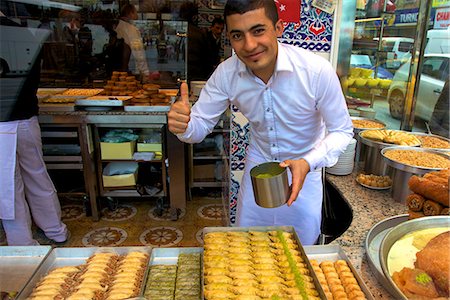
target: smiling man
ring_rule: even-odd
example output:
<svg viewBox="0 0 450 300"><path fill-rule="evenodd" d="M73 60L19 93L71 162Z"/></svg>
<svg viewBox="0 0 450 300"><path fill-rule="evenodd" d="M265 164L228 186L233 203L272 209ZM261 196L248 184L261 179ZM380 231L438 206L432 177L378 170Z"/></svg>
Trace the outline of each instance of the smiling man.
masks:
<svg viewBox="0 0 450 300"><path fill-rule="evenodd" d="M191 108L189 104L187 85L181 84L181 99L173 104L168 115L169 130L177 135L180 140L191 143L201 142L213 129L223 112L232 104L236 106L250 122L251 130L250 142L247 152L245 169L238 197L237 226L272 226L293 225L304 245L315 244L320 233L322 198L322 187L321 168L334 165L352 138L353 130L352 125L338 79L331 65L325 59L300 48L279 43L277 39L283 33L283 23L278 17L276 5L272 0L229 0L225 7L224 14L228 37L236 54L220 64L205 85L196 104ZM267 161L280 161L280 166L289 168L289 179L291 183L291 194L286 205L276 208L262 208L255 203L249 172L254 166Z"/></svg>

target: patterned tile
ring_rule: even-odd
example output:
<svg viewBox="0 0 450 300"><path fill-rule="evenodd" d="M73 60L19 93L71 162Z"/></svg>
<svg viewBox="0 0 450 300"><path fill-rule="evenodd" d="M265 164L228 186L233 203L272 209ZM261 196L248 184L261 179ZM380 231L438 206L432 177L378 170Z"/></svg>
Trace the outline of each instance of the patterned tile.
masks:
<svg viewBox="0 0 450 300"><path fill-rule="evenodd" d="M148 215L150 219L158 221L170 221L171 219L171 215L169 209L165 209L162 211L162 215L159 216L157 212L158 212L158 208L157 207L153 207L148 211ZM186 210L184 209L180 209L179 212L178 219L179 219L183 218L186 214Z"/></svg>
<svg viewBox="0 0 450 300"><path fill-rule="evenodd" d="M123 221L128 220L135 216L137 212L137 208L132 205L126 204L120 204L116 209L112 210L105 208L102 211L102 215L101 219L103 220L110 221Z"/></svg>
<svg viewBox="0 0 450 300"><path fill-rule="evenodd" d="M202 218L209 220L221 220L223 217L223 206L219 204L210 204L199 207L196 214Z"/></svg>
<svg viewBox="0 0 450 300"><path fill-rule="evenodd" d="M162 226L160 227L154 227L146 230L140 235L139 240L143 245L158 247L168 247L177 245L183 238L183 232L177 228L173 227L168 227Z"/></svg>
<svg viewBox="0 0 450 300"><path fill-rule="evenodd" d="M101 227L103 228L98 228L87 233L82 239L82 243L84 246L91 247L113 246L117 246L121 244L126 240L128 235L126 231L120 228L114 227Z"/></svg>
<svg viewBox="0 0 450 300"><path fill-rule="evenodd" d="M62 221L71 221L79 219L86 216L85 214L84 207L83 205L79 205L72 204L68 205L63 205L61 208L61 215Z"/></svg>

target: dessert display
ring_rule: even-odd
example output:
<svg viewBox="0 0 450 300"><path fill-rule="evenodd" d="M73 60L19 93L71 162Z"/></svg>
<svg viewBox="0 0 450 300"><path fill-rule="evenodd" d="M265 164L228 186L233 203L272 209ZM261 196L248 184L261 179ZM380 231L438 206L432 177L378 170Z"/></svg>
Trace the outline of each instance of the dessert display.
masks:
<svg viewBox="0 0 450 300"><path fill-rule="evenodd" d="M122 255L107 252L94 254L82 265L58 267L53 269L40 280L28 299L124 299L138 296L141 289L141 283L143 279L147 263L149 257L147 253L135 251Z"/></svg>
<svg viewBox="0 0 450 300"><path fill-rule="evenodd" d="M170 96L164 93L160 93L160 86L155 84L144 84L141 89L133 94L133 98L131 99L131 103L135 105L168 105L170 102Z"/></svg>
<svg viewBox="0 0 450 300"><path fill-rule="evenodd" d="M435 227L413 231L407 234L394 243L389 252L387 260L388 268L393 281L402 292L409 299L447 299L450 295L449 281L450 267L450 251L448 251L448 246L450 242L450 232L447 227Z"/></svg>
<svg viewBox="0 0 450 300"><path fill-rule="evenodd" d="M449 215L449 169L444 169L444 170L426 173L422 177L415 175L411 176L408 182L408 185L412 193L406 197L406 202L408 209L409 215L411 219L425 216L442 215Z"/></svg>
<svg viewBox="0 0 450 300"><path fill-rule="evenodd" d="M359 129L371 129L384 128L385 126L385 125L379 122L373 120L359 119L352 119L353 127Z"/></svg>
<svg viewBox="0 0 450 300"><path fill-rule="evenodd" d="M388 176L384 176L369 174L359 174L356 179L357 182L366 187L373 188L388 188L392 185L392 181L390 177Z"/></svg>
<svg viewBox="0 0 450 300"><path fill-rule="evenodd" d="M401 149L397 150L388 150L384 152L384 156L394 161L407 165L424 168L444 169L450 167L450 159L436 153L427 152L411 150Z"/></svg>
<svg viewBox="0 0 450 300"><path fill-rule="evenodd" d="M450 149L450 143L447 141L438 137L428 136L417 135L417 137L421 142L421 147L424 148L443 149Z"/></svg>
<svg viewBox="0 0 450 300"><path fill-rule="evenodd" d="M78 96L89 97L94 96L102 92L104 90L102 89L86 89L78 88L74 88L72 89L68 89L58 95L67 96Z"/></svg>
<svg viewBox="0 0 450 300"><path fill-rule="evenodd" d="M209 232L204 235L204 296L206 300L217 299L321 299L314 284L313 277L309 270L307 258L302 256L293 234L279 230L266 232L254 231L243 231Z"/></svg>
<svg viewBox="0 0 450 300"><path fill-rule="evenodd" d="M172 299L179 300L197 300L201 298L201 264L200 262L201 258L199 253L191 253L189 254L181 253L178 257L177 265L155 265L151 266L148 276L144 296L147 299L160 300L168 300Z"/></svg>
<svg viewBox="0 0 450 300"><path fill-rule="evenodd" d="M138 80L136 80L135 76L130 75L126 72L113 71L111 78L104 87L102 95L121 96L130 96L137 91L141 89L141 85L142 86Z"/></svg>
<svg viewBox="0 0 450 300"><path fill-rule="evenodd" d="M368 139L381 142L399 145L406 146L417 146L421 144L421 141L414 135L406 132L393 130L366 130L361 133L361 136Z"/></svg>
<svg viewBox="0 0 450 300"><path fill-rule="evenodd" d="M334 262L327 260L323 261L320 263L316 260L310 260L311 264L315 273L318 278L328 300L329 299L366 299L365 295L361 289L354 275L345 260L338 260Z"/></svg>

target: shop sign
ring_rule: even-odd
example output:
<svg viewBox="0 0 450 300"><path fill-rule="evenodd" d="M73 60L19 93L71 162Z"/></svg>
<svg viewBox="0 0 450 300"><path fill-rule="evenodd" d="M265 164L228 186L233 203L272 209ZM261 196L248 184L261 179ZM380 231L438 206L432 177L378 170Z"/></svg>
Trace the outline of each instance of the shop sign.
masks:
<svg viewBox="0 0 450 300"><path fill-rule="evenodd" d="M435 29L439 29L446 28L450 26L450 7L445 7L447 8L440 8L436 10L436 12L434 20L434 27Z"/></svg>
<svg viewBox="0 0 450 300"><path fill-rule="evenodd" d="M432 5L432 7L439 7L450 6L450 0L433 0Z"/></svg>
<svg viewBox="0 0 450 300"><path fill-rule="evenodd" d="M418 8L414 8L416 9L397 10L396 13L395 24L402 24L413 23L417 23L418 14L419 12Z"/></svg>

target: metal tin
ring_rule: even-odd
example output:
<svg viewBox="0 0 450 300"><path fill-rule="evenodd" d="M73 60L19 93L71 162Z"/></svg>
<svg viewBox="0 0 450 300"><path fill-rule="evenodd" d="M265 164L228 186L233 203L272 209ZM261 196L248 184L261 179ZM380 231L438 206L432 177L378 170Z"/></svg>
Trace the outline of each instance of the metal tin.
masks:
<svg viewBox="0 0 450 300"><path fill-rule="evenodd" d="M366 145L362 144L361 140L359 136L359 132L370 129L384 129L386 128L386 124L376 119L371 119L363 117L353 117L355 116L351 117L350 116L351 120L364 120L373 121L379 123L383 125L383 127L379 128L356 128L355 126L353 130L355 138L357 141L357 146L356 150L355 161L358 162L362 161L365 156L365 152L367 147Z"/></svg>
<svg viewBox="0 0 450 300"><path fill-rule="evenodd" d="M256 203L260 206L266 208L271 208L278 207L285 204L289 197L290 191L286 168L280 167L278 162L268 162L256 166L251 169L250 173L254 195ZM268 175L271 177L258 178L258 176L263 174Z"/></svg>
<svg viewBox="0 0 450 300"><path fill-rule="evenodd" d="M45 259L52 249L51 246L0 246L0 276L1 290L4 292L21 292L40 265Z"/></svg>
<svg viewBox="0 0 450 300"><path fill-rule="evenodd" d="M319 294L319 299L326 299L326 297L322 287L308 259L305 251L295 230L293 226L256 226L252 227L205 227L202 232L204 237L208 232L239 232L260 231L264 232L281 230L293 234L299 248L301 255L304 259L311 277L313 278L314 285L316 289Z"/></svg>
<svg viewBox="0 0 450 300"><path fill-rule="evenodd" d="M51 270L58 267L80 265L85 263L89 257L98 252L104 252L115 253L119 255L123 255L133 251L139 251L147 253L150 257L152 248L147 246L140 247L96 247L74 248L54 248L48 255L30 279L22 291L18 294L17 299L26 299L29 297L37 283ZM141 292L142 294L145 282L145 277L142 282Z"/></svg>
<svg viewBox="0 0 450 300"><path fill-rule="evenodd" d="M425 133L415 132L410 133L416 136L427 136L436 138L446 142L449 142L450 144L450 139L437 135ZM450 148L425 148L423 149L427 149L439 151L450 152Z"/></svg>
<svg viewBox="0 0 450 300"><path fill-rule="evenodd" d="M449 156L441 152L435 150L424 148L412 147L398 146L393 147L389 147L383 148L380 152L382 156L385 163L389 166L393 168L392 180L393 184L392 187L391 192L393 199L397 202L404 203L406 202L406 198L410 192L409 190L408 181L412 175L422 175L431 171L441 170L444 168L430 168L407 165L390 159L385 156L385 152L391 150L411 150L419 152L423 152L432 153L439 155L445 158L449 159Z"/></svg>
<svg viewBox="0 0 450 300"><path fill-rule="evenodd" d="M365 242L365 248L368 262L371 269L374 275L380 283L391 295L395 295L395 292L392 287L388 282L385 276L381 267L379 252L380 247L383 239L390 230L394 227L408 220L409 216L408 214L403 214L401 215L394 216L383 220L374 225L369 231L366 237Z"/></svg>
<svg viewBox="0 0 450 300"><path fill-rule="evenodd" d="M434 216L430 217L424 217L411 220L402 223L396 226L389 231L383 239L381 245L379 254L381 266L383 273L387 280L387 282L394 293L395 299L407 299L407 298L396 285L392 279L390 275L389 270L387 264L387 260L389 252L394 243L401 238L407 234L416 231L430 228L443 227L450 227L450 216Z"/></svg>
<svg viewBox="0 0 450 300"><path fill-rule="evenodd" d="M312 246L303 246L308 259L313 259L318 261L319 263L326 260L329 261L345 260L346 261L354 276L365 295L368 300L374 299L373 295L372 295L362 279L356 270L353 266L348 258L345 253L339 245L316 245Z"/></svg>

